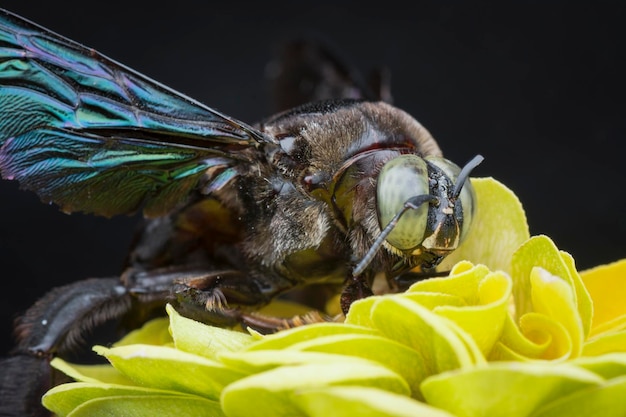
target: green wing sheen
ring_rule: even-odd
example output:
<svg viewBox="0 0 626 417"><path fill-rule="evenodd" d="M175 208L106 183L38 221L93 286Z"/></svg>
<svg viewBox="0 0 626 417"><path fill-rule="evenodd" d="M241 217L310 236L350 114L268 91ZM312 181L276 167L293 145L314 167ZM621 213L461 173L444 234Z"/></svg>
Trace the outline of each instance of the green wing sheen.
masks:
<svg viewBox="0 0 626 417"><path fill-rule="evenodd" d="M148 216L162 215L184 202L191 192L200 186L210 190L212 180L218 176L232 178L236 164L249 162L240 150L271 140L248 125L222 114L96 52L0 8L0 172L4 178L18 180L22 188L34 191L46 202L55 202L66 212L81 211L108 216L133 213L142 207Z"/></svg>

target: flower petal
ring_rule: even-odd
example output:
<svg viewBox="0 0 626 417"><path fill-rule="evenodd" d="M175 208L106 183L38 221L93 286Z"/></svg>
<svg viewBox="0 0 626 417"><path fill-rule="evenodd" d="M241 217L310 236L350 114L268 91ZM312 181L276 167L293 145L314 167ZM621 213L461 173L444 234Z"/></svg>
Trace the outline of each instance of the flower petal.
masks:
<svg viewBox="0 0 626 417"><path fill-rule="evenodd" d="M572 338L565 327L561 323L546 315L535 313L526 313L520 320L520 329L524 336L541 350L538 354L525 359L565 360L569 358L573 350L572 343Z"/></svg>
<svg viewBox="0 0 626 417"><path fill-rule="evenodd" d="M245 375L229 368L220 363L205 358L168 347L148 345L129 345L109 349L99 346L93 347L96 352L106 357L114 367L139 385L194 394L212 399L218 399L223 387Z"/></svg>
<svg viewBox="0 0 626 417"><path fill-rule="evenodd" d="M372 361L352 356L346 356L337 354L318 352L310 352L287 349L280 350L263 350L242 352L224 353L221 358L222 363L245 374L253 374L262 372L283 366L291 366L309 364L318 364L323 365L341 362L348 363L353 363L357 366L365 362L372 363Z"/></svg>
<svg viewBox="0 0 626 417"><path fill-rule="evenodd" d="M530 415L536 409L563 396L590 387L599 386L605 381L596 374L571 365L562 364L554 366L538 363L498 362L489 365L447 372L427 378L422 385L422 391L428 403L434 406L448 411L457 416L493 416L522 417Z"/></svg>
<svg viewBox="0 0 626 417"><path fill-rule="evenodd" d="M514 321L510 314L505 320L501 337L488 357L490 361L524 361L541 357L545 351L548 341L544 339L538 341L539 343L527 338L518 325ZM534 331L533 327L532 318L532 313L528 313L525 320L530 320L531 323L524 321L524 331ZM535 336L535 340L540 339Z"/></svg>
<svg viewBox="0 0 626 417"><path fill-rule="evenodd" d="M329 323L315 323L304 326L297 327L266 335L254 343L247 346L244 350L250 351L255 350L281 349L297 343L325 336L341 334L379 334L376 330L371 328L357 325L327 322Z"/></svg>
<svg viewBox="0 0 626 417"><path fill-rule="evenodd" d="M474 305L478 303L478 288L481 282L490 271L484 264L473 265L470 261L462 261L453 267L449 276L428 279L416 282L407 291L407 293L422 292L427 292L448 294L453 296L460 297L466 305Z"/></svg>
<svg viewBox="0 0 626 417"><path fill-rule="evenodd" d="M76 408L89 401L103 397L123 397L132 396L137 398L147 396L172 396L181 397L180 393L176 392L133 386L98 383L90 383L76 382L74 383L68 383L57 386L48 391L43 397L42 402L45 407L60 417L68 415ZM189 395L182 398L192 398ZM127 410L124 414L129 414Z"/></svg>
<svg viewBox="0 0 626 417"><path fill-rule="evenodd" d="M380 332L390 339L395 340L417 351L422 355L428 375L460 367L470 366L484 361L477 346L468 335L459 336L465 332L451 321L435 314L426 308L401 296L384 296L377 298L372 308L371 315L372 322Z"/></svg>
<svg viewBox="0 0 626 417"><path fill-rule="evenodd" d="M581 354L583 338L583 328L575 301L574 289L565 281L553 275L541 267L534 267L530 270L529 285L529 298L532 304L532 310L522 314L519 320L519 329L515 329L512 318L507 321L497 348L492 354L491 359L514 359L518 360L533 359L560 360L576 357Z"/></svg>
<svg viewBox="0 0 626 417"><path fill-rule="evenodd" d="M575 357L579 356L582 350L582 344L584 339L582 322L578 313L574 292L572 288L567 282L560 278L553 275L541 267L534 267L531 271L530 277L531 285L531 295L534 311L537 313L542 314L563 326L569 336L571 353L567 356ZM557 347L553 347L559 358L564 353L564 349ZM547 356L545 359L554 359ZM559 340L553 340L554 343Z"/></svg>
<svg viewBox="0 0 626 417"><path fill-rule="evenodd" d="M169 323L169 319L166 317L160 317L148 321L139 328L130 332L114 344L114 346L121 346L135 344L166 345L171 345L173 341L168 329Z"/></svg>
<svg viewBox="0 0 626 417"><path fill-rule="evenodd" d="M622 331L604 332L593 338L586 341L583 347L583 354L589 356L595 356L615 352L626 352L626 330L620 330Z"/></svg>
<svg viewBox="0 0 626 417"><path fill-rule="evenodd" d="M422 399L419 387L426 375L424 364L422 357L417 351L390 339L375 335L367 335L340 334L321 337L291 345L290 349L311 352L321 352L345 355L347 357L355 357L372 360L395 371L407 381L414 396L418 399Z"/></svg>
<svg viewBox="0 0 626 417"><path fill-rule="evenodd" d="M171 305L167 305L166 309L170 319L170 329L174 343L176 348L186 352L192 353L212 359L216 359L219 354L226 351L236 351L253 343L255 339L249 334L238 331L209 326L188 318L184 317L177 313Z"/></svg>
<svg viewBox="0 0 626 417"><path fill-rule="evenodd" d="M293 394L293 402L302 410L302 414L311 417L351 417L355 416L364 417L453 417L452 415L444 411L395 393L376 388L351 386L335 386L326 388L301 390Z"/></svg>
<svg viewBox="0 0 626 417"><path fill-rule="evenodd" d="M611 378L626 376L626 353L622 352L617 353L611 353L599 356L589 357L582 357L574 359L571 363L593 372L607 379L613 379Z"/></svg>
<svg viewBox="0 0 626 417"><path fill-rule="evenodd" d="M515 310L518 317L534 310L533 302L531 298L531 282L530 278L532 269L536 267L541 267L553 275L560 278L573 288L574 302L577 308L577 312L582 328L582 338L586 337L590 329L593 310L591 299L583 284L581 279L574 266L573 260L569 254L559 251L553 241L547 236L539 235L531 238L519 247L513 256L512 266L513 290L515 301Z"/></svg>
<svg viewBox="0 0 626 417"><path fill-rule="evenodd" d="M109 364L105 364L87 365L70 363L56 356L51 362L50 365L54 368L62 372L76 381L85 382L91 382L95 383L100 382L113 384L130 385L134 385L133 381L125 376Z"/></svg>
<svg viewBox="0 0 626 417"><path fill-rule="evenodd" d="M117 416L150 417L210 416L215 417L224 416L218 401L214 401L199 397L165 396L127 396L101 397L87 402L75 409L68 417L106 417Z"/></svg>
<svg viewBox="0 0 626 417"><path fill-rule="evenodd" d="M589 292L594 304L594 310L591 335L596 335L600 333L612 330L626 329L626 259L625 259L606 265L604 265L581 272L581 276L585 286Z"/></svg>
<svg viewBox="0 0 626 417"><path fill-rule="evenodd" d="M583 328L583 337L587 337L590 333L592 325L592 319L595 314L594 310L596 306L593 302L591 297L581 277L576 268L574 258L568 253L560 250L561 257L564 263L569 270L570 283L574 287L576 304Z"/></svg>
<svg viewBox="0 0 626 417"><path fill-rule="evenodd" d="M606 417L623 417L626 413L626 375L606 382L605 384L574 392L555 401L538 410L532 417L559 417L566 416L589 417L601 416Z"/></svg>
<svg viewBox="0 0 626 417"><path fill-rule="evenodd" d="M429 308L437 314L453 321L470 336L478 346L483 355L488 355L501 335L509 309L509 302L512 290L512 282L508 275L501 272L491 272L483 265L474 266L467 262L462 262L454 266L449 278L435 278L419 282L410 287L406 295L412 299ZM439 294L427 291L439 291L451 297L459 298L464 302L460 303L453 298L446 300L441 294L438 298L441 304L433 305L434 298L425 298L425 294Z"/></svg>
<svg viewBox="0 0 626 417"><path fill-rule="evenodd" d="M241 417L270 416L276 417L300 415L298 401L294 402L294 394L312 388L322 388L339 385L374 387L403 395L410 395L410 390L405 380L387 368L373 362L362 360L358 365L353 362L348 363L340 362L322 364L316 363L280 367L250 376L234 382L224 389L221 400L224 413L230 417Z"/></svg>

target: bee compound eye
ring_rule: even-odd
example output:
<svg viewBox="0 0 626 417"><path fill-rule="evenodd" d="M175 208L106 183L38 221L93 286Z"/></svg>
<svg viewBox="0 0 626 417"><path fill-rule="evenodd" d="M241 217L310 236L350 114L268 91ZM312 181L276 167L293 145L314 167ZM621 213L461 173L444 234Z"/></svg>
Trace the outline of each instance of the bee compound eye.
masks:
<svg viewBox="0 0 626 417"><path fill-rule="evenodd" d="M398 213L404 209L405 202L412 197L429 194L428 169L424 160L416 155L401 155L387 162L383 167L378 177L377 186L377 205L379 224L381 229L385 228ZM406 211L400 218L397 224L386 238L387 242L400 250L410 250L420 245L423 239L427 224L428 204L424 204L418 208Z"/></svg>

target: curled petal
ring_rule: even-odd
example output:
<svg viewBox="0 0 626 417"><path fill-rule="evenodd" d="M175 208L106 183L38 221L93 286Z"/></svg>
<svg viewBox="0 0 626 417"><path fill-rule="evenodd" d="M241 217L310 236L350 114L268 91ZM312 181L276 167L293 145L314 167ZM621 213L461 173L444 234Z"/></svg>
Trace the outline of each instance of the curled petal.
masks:
<svg viewBox="0 0 626 417"><path fill-rule="evenodd" d="M418 351L422 355L426 368L427 374L468 366L484 362L484 358L475 342L455 323L404 297L399 296L395 297L381 296L383 297L370 297L370 301L364 303L372 308L364 313L369 313L371 324L385 336ZM345 320L349 322L356 318L356 313L352 314L352 309Z"/></svg>
<svg viewBox="0 0 626 417"><path fill-rule="evenodd" d="M547 345L544 339L541 339L539 344L528 338L514 320L512 316L507 316L503 329L501 338L497 342L488 359L491 361L525 361L532 359L540 358L544 354Z"/></svg>
<svg viewBox="0 0 626 417"><path fill-rule="evenodd" d="M451 320L472 337L484 356L488 356L496 342L500 338L509 309L509 305L512 289L512 282L509 276L501 272L490 272L485 265L474 265L467 261L462 261L454 266L449 277L432 279L418 282L411 286L405 296L410 299L430 309L437 314Z"/></svg>
<svg viewBox="0 0 626 417"><path fill-rule="evenodd" d="M573 260L569 254L559 251L553 241L547 236L539 235L531 238L521 246L513 255L512 267L513 289L515 304L515 311L518 318L525 314L534 310L531 287L531 273L534 267L541 267L552 275L558 277L572 288L574 301L582 328L582 338L586 337L591 326L591 320L593 313L593 305L590 297L573 265Z"/></svg>
<svg viewBox="0 0 626 417"><path fill-rule="evenodd" d="M406 293L423 292L439 293L448 294L462 299L466 305L474 305L478 303L478 288L481 282L489 272L489 268L482 264L474 265L467 261L463 261L453 267L449 276L419 281L412 285Z"/></svg>
<svg viewBox="0 0 626 417"><path fill-rule="evenodd" d="M533 304L534 312L542 314L560 324L566 331L571 341L571 357L576 357L580 355L584 338L583 331L583 326L577 308L574 291L568 283L545 270L539 267L535 267L531 271L530 279L532 288L531 295ZM563 351L563 348L555 348L556 351Z"/></svg>
<svg viewBox="0 0 626 417"><path fill-rule="evenodd" d="M520 329L524 336L538 348L539 354L527 359L563 360L567 359L571 354L572 350L572 339L566 328L559 322L545 315L536 313L526 313L520 320Z"/></svg>

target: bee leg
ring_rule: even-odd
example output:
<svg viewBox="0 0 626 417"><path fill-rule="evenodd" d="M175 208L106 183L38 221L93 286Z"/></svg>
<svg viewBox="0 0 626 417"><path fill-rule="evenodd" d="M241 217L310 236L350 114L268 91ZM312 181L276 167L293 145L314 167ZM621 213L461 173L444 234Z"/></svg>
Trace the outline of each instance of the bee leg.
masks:
<svg viewBox="0 0 626 417"><path fill-rule="evenodd" d="M249 312L250 308L256 308L264 306L283 290L292 288L293 284L278 278L266 279L264 274L261 278L255 278L240 270L225 269L217 271L201 266L182 265L145 271L130 270L122 277L130 293L144 303L149 302L151 298L162 299L164 291L170 293L169 302L173 304L179 314L203 323L221 327L234 327L238 325L251 328L263 334L276 332L280 330L317 322L332 321L331 317L322 315L312 309L312 313L285 318L269 316L255 311Z"/></svg>
<svg viewBox="0 0 626 417"><path fill-rule="evenodd" d="M256 279L239 270L227 269L217 271L206 265L179 265L143 271L130 268L123 274L122 279L131 294L145 304L153 299L162 300L167 293L167 301L171 303L179 314L203 323L226 328L239 325L252 328L261 333L271 333L287 328L309 323L330 320L313 314L286 318L278 318L264 315L257 312L249 313L245 311L266 305L273 297L284 289L290 288L293 284L285 282L283 286L275 286L281 279L266 280L260 278Z"/></svg>
<svg viewBox="0 0 626 417"><path fill-rule="evenodd" d="M241 314L241 323L244 327L248 327L262 334L268 334L287 329L315 323L328 322L335 321L332 317L320 314L318 311L313 310L306 314L294 316L289 318L283 318L270 316L255 312Z"/></svg>
<svg viewBox="0 0 626 417"><path fill-rule="evenodd" d="M404 291L416 282L431 278L438 277L445 277L450 274L450 270L444 271L427 270L423 272L415 272L413 271L404 273L398 276L393 278L393 281L397 287L399 291Z"/></svg>
<svg viewBox="0 0 626 417"><path fill-rule="evenodd" d="M54 371L49 365L50 360L57 355L69 354L80 342L88 329L125 314L131 307L132 299L118 278L95 278L76 282L54 289L40 299L17 321L15 329L17 344L8 357L0 361L0 416L49 416L50 414L41 404L41 397L48 389L62 381L59 373Z"/></svg>
<svg viewBox="0 0 626 417"><path fill-rule="evenodd" d="M373 293L368 279L363 275L356 276L351 276L344 287L340 297L340 304L343 314L346 315L352 303L357 300L368 297L373 295Z"/></svg>
<svg viewBox="0 0 626 417"><path fill-rule="evenodd" d="M234 309L221 308L207 309L206 304L220 304L216 301L210 302L216 298L222 299L219 290L210 288L210 281L215 272L208 272L207 266L181 265L146 270L139 270L131 267L125 271L121 279L128 291L138 303L144 307L143 311L154 311L146 306L162 307L165 302L171 303L180 315L205 323L221 327L231 327L240 323L240 313ZM146 321L147 317L140 317L134 328Z"/></svg>

